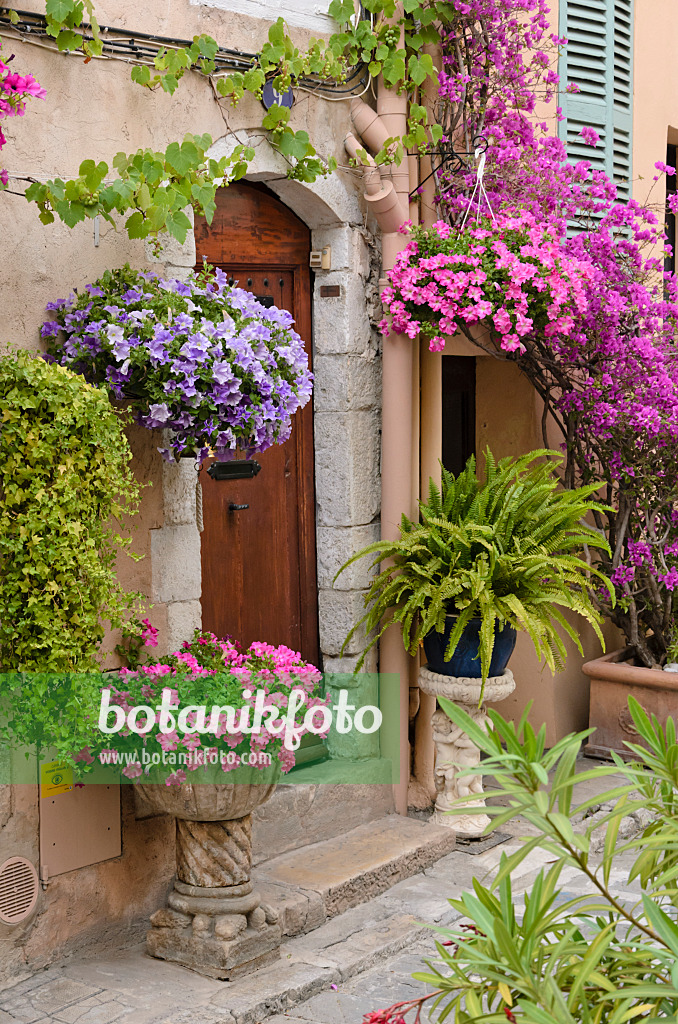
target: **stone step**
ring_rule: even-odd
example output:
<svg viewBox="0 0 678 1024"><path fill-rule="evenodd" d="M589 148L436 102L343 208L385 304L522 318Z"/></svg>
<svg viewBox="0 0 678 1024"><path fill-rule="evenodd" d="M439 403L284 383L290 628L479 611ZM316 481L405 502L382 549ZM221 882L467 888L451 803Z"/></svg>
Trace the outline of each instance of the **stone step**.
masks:
<svg viewBox="0 0 678 1024"><path fill-rule="evenodd" d="M425 869L455 848L455 834L451 829L393 814L353 829L344 835L310 845L261 863L253 872L253 880L265 903L274 907L279 913L283 935L290 937L314 930L329 920L381 894L399 882Z"/></svg>
<svg viewBox="0 0 678 1024"><path fill-rule="evenodd" d="M320 842L261 864L254 873L258 890L279 909L286 935L276 961L254 973L229 981L218 981L172 963L147 956L144 945L87 959L72 959L39 973L0 994L0 1024L250 1024L257 1024L272 1015L282 1014L315 995L336 991L338 986L431 934L427 925L447 925L459 915L447 904L447 885L424 869L443 871L447 879L469 882L462 867L468 858L454 850L454 833L444 828L393 815L349 831L341 838ZM497 857L495 850L484 856Z"/></svg>

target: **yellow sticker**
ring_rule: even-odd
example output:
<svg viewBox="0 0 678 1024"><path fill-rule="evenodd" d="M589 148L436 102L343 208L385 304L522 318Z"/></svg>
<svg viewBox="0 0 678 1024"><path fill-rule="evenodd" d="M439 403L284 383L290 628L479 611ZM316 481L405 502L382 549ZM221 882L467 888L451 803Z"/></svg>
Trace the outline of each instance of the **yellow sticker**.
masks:
<svg viewBox="0 0 678 1024"><path fill-rule="evenodd" d="M56 761L40 765L41 797L43 798L48 797L73 790L73 770L66 765Z"/></svg>

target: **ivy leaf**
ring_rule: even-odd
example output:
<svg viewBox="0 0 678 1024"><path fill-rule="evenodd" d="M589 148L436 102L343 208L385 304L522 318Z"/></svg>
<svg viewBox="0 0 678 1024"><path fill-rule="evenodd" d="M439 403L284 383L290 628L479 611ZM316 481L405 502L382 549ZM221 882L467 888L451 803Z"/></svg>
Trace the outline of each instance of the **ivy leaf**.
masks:
<svg viewBox="0 0 678 1024"><path fill-rule="evenodd" d="M60 52L68 50L80 50L84 39L80 33L69 30L61 30L56 37L57 46Z"/></svg>
<svg viewBox="0 0 678 1024"><path fill-rule="evenodd" d="M74 0L47 0L46 7L46 15L57 22L64 23L73 12L75 8L75 4Z"/></svg>
<svg viewBox="0 0 678 1024"><path fill-rule="evenodd" d="M196 183L191 186L191 196L203 209L208 205L213 203L215 190L213 186L209 186Z"/></svg>
<svg viewBox="0 0 678 1024"><path fill-rule="evenodd" d="M353 0L332 0L328 13L338 24L342 25L351 21L354 15L354 5Z"/></svg>
<svg viewBox="0 0 678 1024"><path fill-rule="evenodd" d="M178 81L176 76L172 74L167 74L161 77L161 85L164 91L168 92L171 96L175 92L178 86Z"/></svg>
<svg viewBox="0 0 678 1024"><path fill-rule="evenodd" d="M145 229L145 224L143 214L137 210L126 221L125 226L130 239L145 237L147 233Z"/></svg>
<svg viewBox="0 0 678 1024"><path fill-rule="evenodd" d="M245 73L243 79L243 85L249 92L257 93L262 89L265 83L265 75L261 68L255 67Z"/></svg>
<svg viewBox="0 0 678 1024"><path fill-rule="evenodd" d="M137 203L141 211L147 211L151 205L151 200L150 191L147 184L145 182L139 190L137 194Z"/></svg>
<svg viewBox="0 0 678 1024"><path fill-rule="evenodd" d="M81 203L64 199L57 202L54 207L61 220L69 227L73 227L78 223L85 220L86 215L86 209Z"/></svg>
<svg viewBox="0 0 678 1024"><path fill-rule="evenodd" d="M405 54L404 50L399 50L385 61L383 67L383 73L385 82L389 85L394 85L404 80L406 75Z"/></svg>
<svg viewBox="0 0 678 1024"><path fill-rule="evenodd" d="M193 167L197 159L198 153L197 149L193 143L186 141L180 145L176 142L171 143L166 150L165 157L167 164L180 176L187 174L189 170Z"/></svg>
<svg viewBox="0 0 678 1024"><path fill-rule="evenodd" d="M131 77L134 82L143 86L149 86L150 80L150 70L148 66L145 65L132 68Z"/></svg>
<svg viewBox="0 0 678 1024"><path fill-rule="evenodd" d="M262 126L267 129L272 130L277 128L281 125L285 125L289 119L290 115L290 110L277 104L273 104L269 109L266 115L262 121Z"/></svg>
<svg viewBox="0 0 678 1024"><path fill-rule="evenodd" d="M417 85L421 85L429 76L434 78L438 75L433 63L431 55L425 53L418 56L412 55L409 59L409 74L412 81Z"/></svg>
<svg viewBox="0 0 678 1024"><path fill-rule="evenodd" d="M178 211L175 213L167 215L166 224L168 232L182 244L185 242L188 230L191 228L191 222L183 211Z"/></svg>
<svg viewBox="0 0 678 1024"><path fill-rule="evenodd" d="M285 30L283 18L278 18L276 22L269 28L268 37L270 43L274 46L284 46L285 38Z"/></svg>
<svg viewBox="0 0 678 1024"><path fill-rule="evenodd" d="M91 160L87 160L82 162L79 169L79 175L83 178L88 189L91 191L97 190L108 172L108 165L102 161L98 164Z"/></svg>

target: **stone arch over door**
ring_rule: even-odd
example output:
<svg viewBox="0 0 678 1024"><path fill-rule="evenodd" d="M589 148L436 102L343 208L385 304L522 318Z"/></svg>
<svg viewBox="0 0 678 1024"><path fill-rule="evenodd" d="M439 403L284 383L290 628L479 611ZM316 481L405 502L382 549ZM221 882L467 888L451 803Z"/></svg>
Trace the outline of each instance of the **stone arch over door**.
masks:
<svg viewBox="0 0 678 1024"><path fill-rule="evenodd" d="M351 671L362 643L358 637L342 658L339 654L343 639L362 611L362 599L370 580L366 565L358 563L332 586L334 573L353 552L378 538L380 505L381 339L373 324L378 317L379 245L366 223L360 197L360 183L340 171L309 185L287 178L287 163L257 132L243 132L217 140L208 154L216 159L230 154L238 142L256 148L246 181L265 185L310 228L312 249L331 248L331 270L315 272L312 307L314 393L313 402L318 596L320 646L326 671ZM174 648L200 623L200 540L195 524L195 475L191 465L163 465L164 525L154 533L153 572L155 601L167 603L169 643ZM170 242L158 261L167 277L185 276L194 267L200 255L192 232L183 246ZM376 651L365 667L376 669ZM322 294L329 285L332 295Z"/></svg>

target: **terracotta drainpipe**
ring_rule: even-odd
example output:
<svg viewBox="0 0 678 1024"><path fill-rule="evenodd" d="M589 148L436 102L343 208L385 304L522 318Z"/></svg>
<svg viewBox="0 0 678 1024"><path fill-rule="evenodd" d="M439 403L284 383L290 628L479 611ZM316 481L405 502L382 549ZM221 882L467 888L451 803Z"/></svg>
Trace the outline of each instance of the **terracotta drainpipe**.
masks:
<svg viewBox="0 0 678 1024"><path fill-rule="evenodd" d="M401 513L413 515L417 504L411 488L411 470L413 455L412 419L413 410L412 387L412 341L406 336L391 336L384 340L382 361L383 373L381 534L384 539L393 539L398 536ZM408 161L404 160L400 168L387 167L380 171L382 189L377 193L373 162L366 170L366 201L374 213L382 231L382 263L384 273L392 268L397 255L406 244L406 237L397 232L397 227L409 218L409 178ZM380 673L394 673L400 680L399 718L400 726L400 781L394 788L396 811L406 816L410 761L408 735L409 677L412 661L404 649L398 631L394 629L385 632L380 644ZM370 148L380 149L387 137L402 137L406 130L407 98L387 89L380 77L378 88L378 113L359 100L352 102L352 112L356 130ZM347 139L349 154L355 146Z"/></svg>
<svg viewBox="0 0 678 1024"><path fill-rule="evenodd" d="M429 477L439 480L439 461L442 457L442 358L440 353L431 353L424 341L420 354L421 378L420 494L427 495ZM433 778L435 754L430 720L436 708L435 698L419 690L419 707L414 726L410 805L420 808L429 807L436 794ZM426 228L439 218L435 203L435 182L429 175L432 170L430 155L421 159L422 180L428 177L422 188L420 222ZM427 79L420 102L430 111L435 109L437 98L437 87ZM441 47L428 45L423 50L431 55L434 64L439 70L442 66Z"/></svg>

